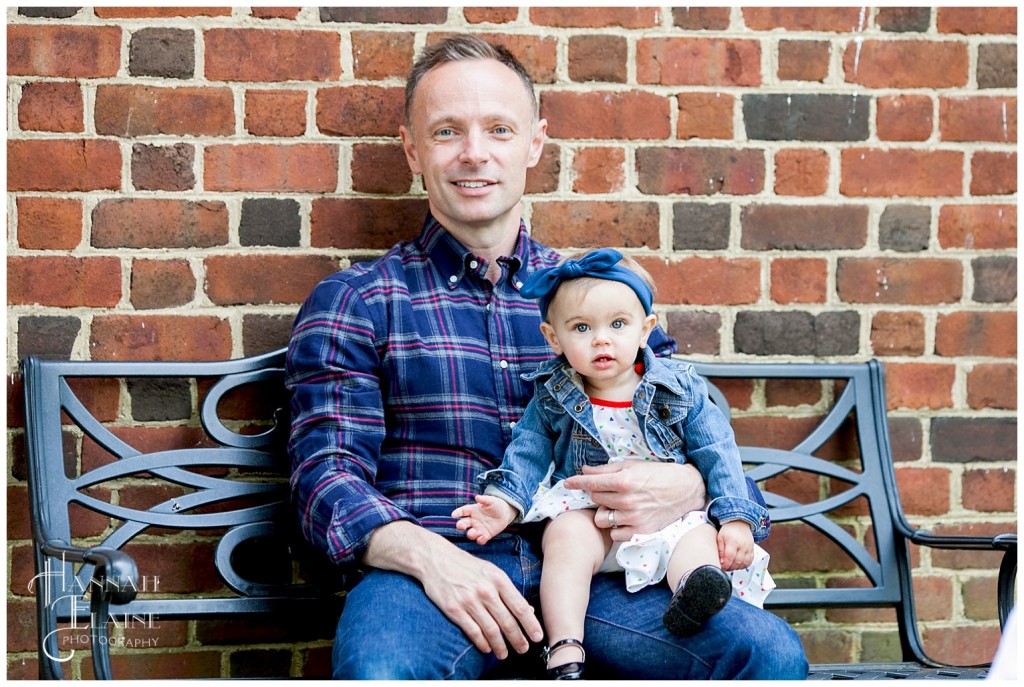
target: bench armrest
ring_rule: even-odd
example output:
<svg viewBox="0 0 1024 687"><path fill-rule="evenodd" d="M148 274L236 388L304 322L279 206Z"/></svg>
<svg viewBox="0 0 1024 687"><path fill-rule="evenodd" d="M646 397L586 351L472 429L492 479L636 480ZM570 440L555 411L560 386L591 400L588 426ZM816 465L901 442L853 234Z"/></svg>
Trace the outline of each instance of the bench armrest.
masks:
<svg viewBox="0 0 1024 687"><path fill-rule="evenodd" d="M931 548L963 550L991 550L1004 552L999 571L997 587L997 605L1001 630L1005 625L1010 611L1014 603L1014 593L1017 564L1017 534L1008 533L990 537L958 535L938 535L926 530L918 530L911 533L908 538L912 543Z"/></svg>
<svg viewBox="0 0 1024 687"><path fill-rule="evenodd" d="M40 547L45 555L59 557L66 562L90 564L95 567L89 584L90 600L90 627L92 660L96 679L107 680L112 679L109 650L108 621L110 604L125 604L135 599L138 588L138 570L134 559L123 551L104 547L81 548L55 541L49 541Z"/></svg>

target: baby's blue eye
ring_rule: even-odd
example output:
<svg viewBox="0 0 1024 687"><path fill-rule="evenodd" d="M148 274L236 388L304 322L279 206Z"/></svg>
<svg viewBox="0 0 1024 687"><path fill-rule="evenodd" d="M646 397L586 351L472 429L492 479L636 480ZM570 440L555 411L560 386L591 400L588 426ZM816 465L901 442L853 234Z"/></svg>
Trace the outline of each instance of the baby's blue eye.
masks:
<svg viewBox="0 0 1024 687"><path fill-rule="evenodd" d="M625 326L625 322L622 320L615 320L611 325L613 329L620 329Z"/></svg>
<svg viewBox="0 0 1024 687"><path fill-rule="evenodd" d="M584 333L589 330L589 326L585 324L577 324L575 327L575 331L579 333Z"/></svg>

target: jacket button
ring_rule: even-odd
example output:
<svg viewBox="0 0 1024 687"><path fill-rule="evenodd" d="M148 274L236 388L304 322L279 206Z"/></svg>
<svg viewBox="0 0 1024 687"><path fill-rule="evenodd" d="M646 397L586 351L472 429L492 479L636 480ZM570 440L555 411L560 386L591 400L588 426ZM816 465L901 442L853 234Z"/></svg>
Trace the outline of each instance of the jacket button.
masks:
<svg viewBox="0 0 1024 687"><path fill-rule="evenodd" d="M578 412L582 412L582 411L584 408L585 407L581 404L577 404L574 408L575 411Z"/></svg>
<svg viewBox="0 0 1024 687"><path fill-rule="evenodd" d="M668 419L670 416L670 411L668 407L664 407L659 411L659 415L661 419Z"/></svg>

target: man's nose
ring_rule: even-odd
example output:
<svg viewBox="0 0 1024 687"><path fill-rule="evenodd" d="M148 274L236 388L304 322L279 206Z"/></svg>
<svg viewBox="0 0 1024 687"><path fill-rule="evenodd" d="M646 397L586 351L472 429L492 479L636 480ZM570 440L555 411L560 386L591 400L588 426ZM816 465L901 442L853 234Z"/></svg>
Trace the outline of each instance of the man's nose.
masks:
<svg viewBox="0 0 1024 687"><path fill-rule="evenodd" d="M463 147L460 156L460 161L467 164L478 165L486 162L489 158L489 151L485 135L481 132L475 131L471 131L465 136Z"/></svg>

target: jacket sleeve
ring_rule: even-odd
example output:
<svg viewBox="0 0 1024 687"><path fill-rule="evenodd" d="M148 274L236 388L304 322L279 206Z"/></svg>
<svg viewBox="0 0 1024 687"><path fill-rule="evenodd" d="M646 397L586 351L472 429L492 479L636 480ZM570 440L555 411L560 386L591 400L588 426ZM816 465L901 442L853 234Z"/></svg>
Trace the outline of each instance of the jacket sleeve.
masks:
<svg viewBox="0 0 1024 687"><path fill-rule="evenodd" d="M329 278L315 288L297 315L287 353L285 384L291 394L291 432L288 447L292 465L291 486L292 500L301 529L308 540L337 563L355 563L362 556L373 530L391 521L415 518L382 495L374 486L385 430L384 412L378 374L379 356L375 343L373 320L360 293L342 281Z"/></svg>
<svg viewBox="0 0 1024 687"><path fill-rule="evenodd" d="M709 398L706 382L688 365L685 374L693 395L693 405L688 414L683 429L686 455L704 477L709 501L708 516L716 526L737 519L746 521L752 528L755 541L761 541L767 537L770 524L767 508L751 498L750 486L743 471L741 458L734 434L725 416Z"/></svg>

